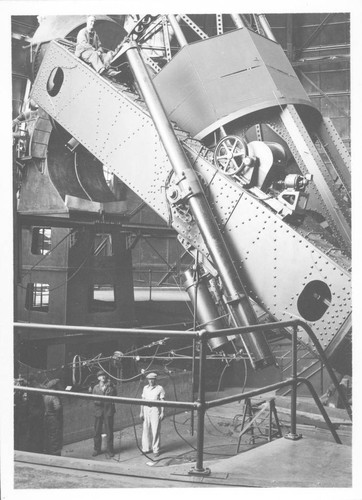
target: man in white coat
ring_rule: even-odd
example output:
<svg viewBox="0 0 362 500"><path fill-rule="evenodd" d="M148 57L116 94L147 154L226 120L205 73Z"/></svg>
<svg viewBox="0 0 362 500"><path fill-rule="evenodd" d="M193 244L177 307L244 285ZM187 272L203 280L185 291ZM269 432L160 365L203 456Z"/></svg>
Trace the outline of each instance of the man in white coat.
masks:
<svg viewBox="0 0 362 500"><path fill-rule="evenodd" d="M164 417L164 409L165 408L147 405L141 406L140 418L143 420L142 449L143 453L149 453L153 450L154 456L158 456L160 452L160 440L161 422ZM148 381L148 385L144 387L142 394L142 399L149 400L165 400L165 392L162 386L161 386L156 383L157 375L156 373L151 373L146 376Z"/></svg>

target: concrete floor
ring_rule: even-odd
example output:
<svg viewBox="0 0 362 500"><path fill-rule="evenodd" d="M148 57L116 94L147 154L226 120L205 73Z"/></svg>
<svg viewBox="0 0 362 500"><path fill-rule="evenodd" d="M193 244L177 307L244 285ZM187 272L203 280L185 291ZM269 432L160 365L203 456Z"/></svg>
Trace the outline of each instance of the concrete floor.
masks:
<svg viewBox="0 0 362 500"><path fill-rule="evenodd" d="M136 446L141 446L142 425L138 425L126 428L114 434L114 444L115 456L111 459L107 459L104 453L96 457L92 457L93 447L93 439L67 445L62 450L63 457L81 458L104 462L126 463L135 468L145 466L161 467L183 463L192 463L197 455L195 449L197 444L196 437L196 427L197 423L196 414L194 419L195 431L192 437L191 432L191 412L187 411L176 415L167 417L162 423L161 440L161 454L156 460L152 453L145 457ZM208 412L205 421L205 455L206 459L225 458L235 455L237 440L237 435L230 430L230 419L227 423L219 414L221 409L213 409ZM236 403L229 405L229 414L235 415L240 409L240 405ZM223 411L228 411L224 407ZM136 442L135 431L137 436Z"/></svg>
<svg viewBox="0 0 362 500"><path fill-rule="evenodd" d="M140 446L142 429L140 425L130 427L114 433L115 456L108 460L104 454L92 458L94 440L90 439L64 446L61 457L55 457L17 452L15 466L15 488L90 488L231 486L248 486L271 487L275 486L334 487L349 487L351 483L351 447L343 445L336 445L328 434L322 430L325 439L316 441L315 427L310 434L303 425L303 439L294 442L281 438L268 443L260 436L256 439L257 447L252 446L249 432L244 436L240 448L240 453L236 455L239 428L234 429L234 416L242 414L243 404L234 403L210 410L205 417L205 438L204 457L205 467L210 467L212 474L207 478L189 476L188 472L196 462L196 416L194 436L191 435L191 412L184 412L166 418L162 424L161 454L156 460L152 453L146 458L137 447L135 433ZM287 434L289 426L282 426L283 435Z"/></svg>
<svg viewBox="0 0 362 500"><path fill-rule="evenodd" d="M187 478L187 471L194 466L196 459L196 413L194 422L195 428L194 436L191 433L191 412L186 411L173 416L166 417L162 424L160 457L155 458L152 453L147 458L138 450L135 434L136 433L139 446L141 445L142 425L137 425L115 432L114 437L115 457L107 459L105 453L92 458L93 446L93 438L64 446L61 458L34 454L16 453L15 476L15 488L94 488L127 487L184 487L197 486ZM205 461L230 458L235 455L238 436L230 426L233 416L242 412L242 404L234 403L221 408L209 410L205 419L205 440L204 457ZM246 450L252 447L248 435L240 450ZM172 471L182 465L181 476L172 476ZM122 474L121 478L116 474Z"/></svg>

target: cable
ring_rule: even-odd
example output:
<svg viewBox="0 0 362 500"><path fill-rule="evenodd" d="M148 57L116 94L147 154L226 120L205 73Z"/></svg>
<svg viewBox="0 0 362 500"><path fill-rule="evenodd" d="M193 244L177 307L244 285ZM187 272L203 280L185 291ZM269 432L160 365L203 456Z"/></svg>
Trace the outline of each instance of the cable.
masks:
<svg viewBox="0 0 362 500"><path fill-rule="evenodd" d="M81 364L81 360L80 355L75 355L73 359L72 366L72 379L73 385L80 385L82 376L81 369L82 365ZM78 381L77 383L76 374L76 370L78 364ZM76 363L76 360L79 359L78 363Z"/></svg>
<svg viewBox="0 0 362 500"><path fill-rule="evenodd" d="M51 291L57 290L59 288L60 288L66 284L70 281L78 274L81 269L93 254L92 250L85 258L72 275L68 278L62 283L54 287L49 289L49 293Z"/></svg>
<svg viewBox="0 0 362 500"><path fill-rule="evenodd" d="M62 243L65 239L69 237L73 234L74 230L72 230L67 234L52 248L44 255L22 276L22 280L29 274L46 258Z"/></svg>
<svg viewBox="0 0 362 500"><path fill-rule="evenodd" d="M145 453L139 445L138 438L136 430L136 426L133 412L132 407L132 405L130 405L130 410L133 424L133 428L135 437L136 445L141 454L145 456L146 458L154 463L157 463L164 460L177 458L179 456L169 456L163 457L159 459L155 459L151 457L146 453ZM141 382L141 380L140 379L136 392L135 397L137 397Z"/></svg>
<svg viewBox="0 0 362 500"><path fill-rule="evenodd" d="M229 434L224 433L219 429L218 429L212 421L210 417L207 413L207 412L206 410L205 414L207 417L209 421L213 428L217 431L222 435L228 437L229 437Z"/></svg>
<svg viewBox="0 0 362 500"><path fill-rule="evenodd" d="M130 409L133 425L133 427L135 438L137 448L138 448L142 455L146 456L145 457L153 462L157 462L156 461L144 452L139 445L138 438L136 430L136 426L133 412L132 407L132 405L130 405ZM140 380L136 391L135 398L137 398L137 397L141 382L141 378Z"/></svg>
<svg viewBox="0 0 362 500"><path fill-rule="evenodd" d="M173 424L176 432L179 437L189 446L194 450L197 451L197 448L196 448L183 437L179 432L176 425L175 419L176 411L176 407L173 414ZM168 370L167 371L165 370L166 373L170 379L173 385L175 400L178 401L176 390L176 387L173 379L170 374Z"/></svg>
<svg viewBox="0 0 362 500"><path fill-rule="evenodd" d="M120 382L126 382L134 380L145 374L149 369L153 363L157 353L160 346L160 344L159 344L149 364L146 369L143 369L143 371L135 376L128 379L120 379L116 377L110 373L102 366L100 362L98 362L99 367L111 378Z"/></svg>
<svg viewBox="0 0 362 500"><path fill-rule="evenodd" d="M230 365L232 363L227 363L226 361L225 367L223 369L219 378L218 388L217 389L216 397L217 399L221 386L221 384L223 376L226 370Z"/></svg>
<svg viewBox="0 0 362 500"><path fill-rule="evenodd" d="M179 437L190 447L195 451L199 451L181 435L177 428L175 418L176 412L176 408L173 415L173 424L176 432ZM166 371L167 374L171 380L173 385L174 390L175 400L178 401L177 396L175 384L173 379L170 374ZM217 453L204 452L204 454L220 456L234 456L232 455L228 455ZM216 445L214 446L218 446L220 445ZM205 446L204 449L205 451Z"/></svg>

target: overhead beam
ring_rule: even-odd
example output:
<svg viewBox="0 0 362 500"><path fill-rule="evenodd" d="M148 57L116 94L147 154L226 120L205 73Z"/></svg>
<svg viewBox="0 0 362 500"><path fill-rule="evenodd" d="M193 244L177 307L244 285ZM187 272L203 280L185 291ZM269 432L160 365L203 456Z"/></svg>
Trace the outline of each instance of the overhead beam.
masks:
<svg viewBox="0 0 362 500"><path fill-rule="evenodd" d="M328 21L336 14L334 13L329 13L310 36L304 43L302 46L297 49L298 54L302 52L305 49L309 47L312 42L318 35L323 29Z"/></svg>
<svg viewBox="0 0 362 500"><path fill-rule="evenodd" d="M293 14L287 14L286 23L286 46L287 56L290 61L293 62L294 58L294 37Z"/></svg>
<svg viewBox="0 0 362 500"><path fill-rule="evenodd" d="M300 69L298 69L298 73L313 87L317 90L320 95L321 96L325 98L328 102L336 108L341 115L346 117L349 118L349 116L346 112L339 108L333 100L316 84Z"/></svg>

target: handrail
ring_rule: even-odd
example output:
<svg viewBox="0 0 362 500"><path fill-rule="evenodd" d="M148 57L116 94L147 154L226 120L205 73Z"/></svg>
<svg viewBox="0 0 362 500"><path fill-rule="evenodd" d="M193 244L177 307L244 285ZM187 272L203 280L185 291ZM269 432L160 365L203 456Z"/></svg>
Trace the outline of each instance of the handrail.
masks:
<svg viewBox="0 0 362 500"><path fill-rule="evenodd" d="M79 332L92 333L119 334L120 336L129 334L136 335L159 335L171 337L199 338L199 336L203 334L204 330L196 331L190 331L186 332L177 330L130 328L93 327L91 326L82 326L60 325L36 323L23 323L15 322L13 326L17 329L30 329L45 330L52 331L50 330L69 332Z"/></svg>
<svg viewBox="0 0 362 500"><path fill-rule="evenodd" d="M295 381L292 379L287 379L287 380L255 390L237 394L235 395L206 402L205 405L207 409L214 408L226 404L251 398L286 386L292 385ZM342 445L342 443L332 423L313 386L309 380L302 377L297 377L298 384L306 384L321 413L325 420L328 427L337 443Z"/></svg>
<svg viewBox="0 0 362 500"><path fill-rule="evenodd" d="M289 327L295 328L299 326L303 328L312 341L317 350L320 357L325 366L332 381L351 420L352 420L352 410L341 389L338 381L318 340L310 326L305 322L299 319L286 321L260 324L252 326L240 327L235 327L222 330L217 330L204 333L206 339L210 339L222 335L233 335L238 334L242 335L247 333L252 330L254 332L261 332L268 329L277 329Z"/></svg>
<svg viewBox="0 0 362 500"><path fill-rule="evenodd" d="M112 403L129 404L143 406L143 405L148 406L149 405L157 407L184 408L187 409L197 409L199 405L197 402L170 401L164 400L149 400L138 398L111 396L99 395L83 393L55 390L22 386L14 386L14 390L25 392L29 392L59 396L73 397L93 401L106 401Z"/></svg>
<svg viewBox="0 0 362 500"><path fill-rule="evenodd" d="M284 437L297 441L301 436L296 433L296 418L297 386L302 383L306 384L336 442L341 445L341 441L335 430L332 423L315 390L310 381L297 375L297 336L298 326L303 328L314 344L322 361L325 365L351 419L351 409L340 388L335 375L330 366L322 348L316 336L308 324L300 320L287 321L225 329L209 332L204 329L197 331L153 330L147 330L132 328L109 328L99 327L19 323L13 325L19 329L40 329L45 330L107 333L142 335L163 335L161 336L192 338L199 341L200 346L199 355L199 383L198 400L190 402L170 401L154 401L125 397L100 396L88 394L20 386L15 386L14 390L26 392L36 392L44 394L59 395L70 397L77 397L89 400L106 400L114 403L142 405L147 404L154 406L180 408L196 410L198 414L197 425L197 449L196 466L189 471L190 474L204 476L210 474L210 470L203 467L204 437L204 417L207 409L268 392L288 385L292 386L291 399L291 432ZM251 331L262 333L267 329L278 329L292 326L292 377L284 381L248 392L211 401L205 401L205 365L207 358L207 341L220 335L245 334Z"/></svg>

